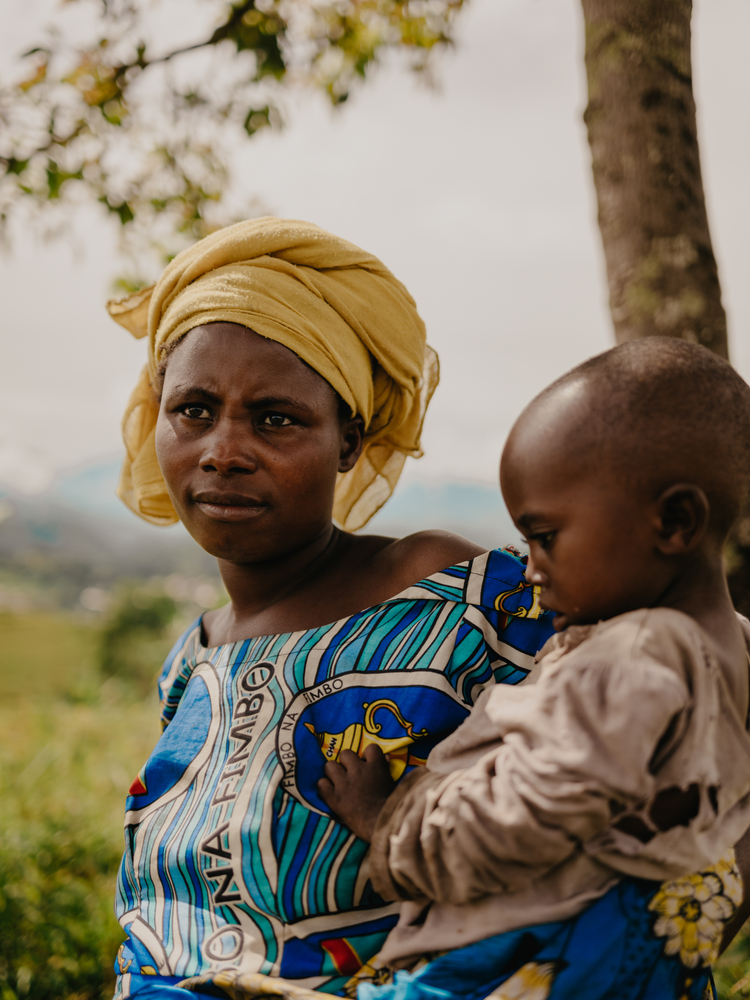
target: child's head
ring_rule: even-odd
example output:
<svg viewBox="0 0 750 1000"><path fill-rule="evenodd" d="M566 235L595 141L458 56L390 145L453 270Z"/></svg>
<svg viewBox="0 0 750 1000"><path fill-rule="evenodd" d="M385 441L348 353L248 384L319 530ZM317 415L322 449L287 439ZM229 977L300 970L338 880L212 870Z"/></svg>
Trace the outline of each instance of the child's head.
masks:
<svg viewBox="0 0 750 1000"><path fill-rule="evenodd" d="M530 544L528 579L542 587L542 603L562 616L558 624L598 621L639 607L653 606L687 566L700 559L720 560L725 537L742 507L750 487L750 388L728 364L702 347L672 338L650 338L629 343L594 357L557 380L530 403L512 429L501 459L501 487L511 516Z"/></svg>

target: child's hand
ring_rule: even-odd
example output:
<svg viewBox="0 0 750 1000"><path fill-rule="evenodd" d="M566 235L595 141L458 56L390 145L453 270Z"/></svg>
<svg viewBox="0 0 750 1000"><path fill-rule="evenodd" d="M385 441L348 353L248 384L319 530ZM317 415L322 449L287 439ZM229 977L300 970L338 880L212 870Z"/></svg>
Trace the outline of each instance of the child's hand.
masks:
<svg viewBox="0 0 750 1000"><path fill-rule="evenodd" d="M325 777L318 782L318 791L321 797L335 815L361 839L370 842L382 807L395 786L386 759L378 745L372 744L365 749L363 760L351 750L343 750L337 762L328 762L325 767Z"/></svg>

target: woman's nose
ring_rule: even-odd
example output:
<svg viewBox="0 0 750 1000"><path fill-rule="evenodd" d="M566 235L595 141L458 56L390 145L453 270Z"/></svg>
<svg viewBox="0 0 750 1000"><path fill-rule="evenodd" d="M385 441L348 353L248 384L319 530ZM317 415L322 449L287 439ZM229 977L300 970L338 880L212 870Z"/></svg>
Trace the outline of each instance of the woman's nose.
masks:
<svg viewBox="0 0 750 1000"><path fill-rule="evenodd" d="M200 464L202 470L225 475L236 473L253 473L257 468L257 460L252 440L252 433L246 428L241 428L220 422L213 432L204 439L206 447L201 457Z"/></svg>

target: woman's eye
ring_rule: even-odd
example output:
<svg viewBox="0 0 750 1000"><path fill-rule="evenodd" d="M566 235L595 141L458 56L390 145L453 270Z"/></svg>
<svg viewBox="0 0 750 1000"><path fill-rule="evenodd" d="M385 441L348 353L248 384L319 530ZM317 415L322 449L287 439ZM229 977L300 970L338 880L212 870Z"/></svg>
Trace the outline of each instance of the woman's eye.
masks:
<svg viewBox="0 0 750 1000"><path fill-rule="evenodd" d="M193 404L182 407L181 411L183 415L193 420L210 419L211 415L208 409L201 405Z"/></svg>
<svg viewBox="0 0 750 1000"><path fill-rule="evenodd" d="M273 413L269 414L265 414L262 418L260 422L266 426L279 427L291 426L292 422L290 418L282 414Z"/></svg>

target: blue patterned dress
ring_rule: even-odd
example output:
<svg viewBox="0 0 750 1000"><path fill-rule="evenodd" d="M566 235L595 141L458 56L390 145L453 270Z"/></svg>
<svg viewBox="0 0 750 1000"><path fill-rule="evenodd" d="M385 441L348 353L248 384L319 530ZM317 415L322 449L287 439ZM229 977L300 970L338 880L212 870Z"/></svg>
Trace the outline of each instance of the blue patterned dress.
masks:
<svg viewBox="0 0 750 1000"><path fill-rule="evenodd" d="M387 752L395 779L424 762L431 748L461 724L483 687L494 682L518 684L534 669L533 656L552 632L549 617L540 611L535 590L524 582L524 564L512 554L498 549L434 575L385 602L327 626L204 648L199 620L176 643L159 678L164 733L129 792L125 824L126 847L118 882L117 914L128 937L117 956L117 997L197 996L175 986L181 979L229 970L274 975L322 992L335 993L377 952L396 919L397 906L384 903L372 890L362 863L368 847L333 818L315 790L326 762L348 747L358 752L374 741Z"/></svg>
<svg viewBox="0 0 750 1000"><path fill-rule="evenodd" d="M376 961L362 969L347 986L345 996L362 1000L717 1000L710 968L716 960L725 926L743 897L742 881L732 851L709 869L662 884L627 876L577 916L566 920L528 926L496 935L421 963L417 971L393 973Z"/></svg>

